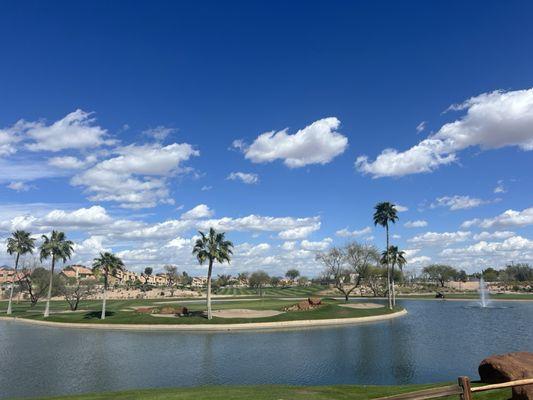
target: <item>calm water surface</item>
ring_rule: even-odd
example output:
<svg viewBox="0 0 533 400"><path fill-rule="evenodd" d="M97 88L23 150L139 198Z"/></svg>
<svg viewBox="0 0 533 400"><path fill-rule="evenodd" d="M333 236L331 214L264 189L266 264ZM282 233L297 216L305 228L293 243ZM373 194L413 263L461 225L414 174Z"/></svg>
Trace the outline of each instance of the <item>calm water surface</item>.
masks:
<svg viewBox="0 0 533 400"><path fill-rule="evenodd" d="M0 321L0 398L53 395L138 388L205 385L210 384L296 384L300 385L425 383L454 380L460 375L476 377L479 361L490 354L522 350L533 351L533 302L496 302L497 308L482 309L469 302L445 301L412 301L399 301L410 312L407 316L393 320L361 325L291 331L220 333L125 332L77 330L32 326Z"/></svg>

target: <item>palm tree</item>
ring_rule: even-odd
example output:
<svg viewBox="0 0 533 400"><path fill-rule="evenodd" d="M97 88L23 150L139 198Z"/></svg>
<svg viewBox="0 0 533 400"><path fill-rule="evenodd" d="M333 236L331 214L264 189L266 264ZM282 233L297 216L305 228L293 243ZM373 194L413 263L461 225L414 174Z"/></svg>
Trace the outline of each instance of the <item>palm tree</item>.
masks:
<svg viewBox="0 0 533 400"><path fill-rule="evenodd" d="M44 315L45 318L49 316L49 308L52 291L55 263L59 258L64 263L71 258L73 247L73 242L66 239L65 233L53 230L49 238L47 235L42 235L43 242L40 247L40 260L48 259L51 255L52 258L50 280L48 290L47 300Z"/></svg>
<svg viewBox="0 0 533 400"><path fill-rule="evenodd" d="M395 281L394 276L394 269L395 265L399 265L398 266L403 273L403 266L406 264L405 253L404 251L400 251L397 246L389 246L389 250L382 253L382 263L386 263L386 264L391 266L391 283L392 301L392 305L395 306L396 304Z"/></svg>
<svg viewBox="0 0 533 400"><path fill-rule="evenodd" d="M93 259L93 271L102 273L104 277L103 300L102 307L101 320L105 319L106 307L106 293L108 286L108 278L110 274L115 275L117 271L124 271L124 264L122 260L117 256L109 252L100 253L100 257Z"/></svg>
<svg viewBox="0 0 533 400"><path fill-rule="evenodd" d="M201 238L197 239L193 249L192 254L196 256L201 265L208 260L207 290L207 316L209 320L212 319L211 304L211 280L213 264L216 261L220 263L228 262L229 264L231 258L233 245L232 241L225 240L225 233L217 232L211 227L207 235L200 231Z"/></svg>
<svg viewBox="0 0 533 400"><path fill-rule="evenodd" d="M374 207L375 211L373 216L373 220L375 225L379 225L386 228L386 249L389 250L389 224L390 222L394 223L398 220L397 211L394 204L387 202L381 202ZM389 261L389 257L386 257L385 260L387 266L388 286L388 298L389 308L393 308L392 299L392 290L390 265Z"/></svg>
<svg viewBox="0 0 533 400"><path fill-rule="evenodd" d="M17 273L20 256L29 253L33 253L35 245L35 239L30 237L30 233L22 230L18 230L13 232L11 237L7 239L7 252L11 255L16 254L13 280L11 286L9 299L8 306L6 314L8 315L12 314L12 301L15 278L17 277Z"/></svg>

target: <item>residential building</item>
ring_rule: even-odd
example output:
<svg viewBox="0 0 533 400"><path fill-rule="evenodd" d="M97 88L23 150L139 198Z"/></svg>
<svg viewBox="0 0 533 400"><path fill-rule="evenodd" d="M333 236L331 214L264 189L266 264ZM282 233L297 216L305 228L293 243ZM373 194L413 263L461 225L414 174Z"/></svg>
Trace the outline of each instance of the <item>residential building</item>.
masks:
<svg viewBox="0 0 533 400"><path fill-rule="evenodd" d="M84 266L80 265L72 265L64 268L61 272L62 275L68 278L74 278L78 280L92 279L96 279L94 274L92 270Z"/></svg>
<svg viewBox="0 0 533 400"><path fill-rule="evenodd" d="M206 286L207 286L207 277L203 276L204 277L194 277L192 278L191 287L194 288L202 288Z"/></svg>

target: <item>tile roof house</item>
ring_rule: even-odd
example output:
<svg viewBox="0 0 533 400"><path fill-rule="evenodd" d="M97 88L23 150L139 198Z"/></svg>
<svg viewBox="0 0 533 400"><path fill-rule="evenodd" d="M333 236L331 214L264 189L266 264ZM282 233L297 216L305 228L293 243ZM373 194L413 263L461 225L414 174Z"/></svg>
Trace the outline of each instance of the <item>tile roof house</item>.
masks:
<svg viewBox="0 0 533 400"><path fill-rule="evenodd" d="M91 269L85 267L81 265L72 265L64 268L61 272L61 274L68 278L73 278L81 280L90 279L96 279Z"/></svg>
<svg viewBox="0 0 533 400"><path fill-rule="evenodd" d="M206 286L207 284L207 277L203 277L193 277L191 284L191 287L197 288L201 288Z"/></svg>
<svg viewBox="0 0 533 400"><path fill-rule="evenodd" d="M5 284L9 284L19 279L24 275L20 272L17 273L17 276L15 276L15 271L13 268L7 267L0 267L0 285Z"/></svg>

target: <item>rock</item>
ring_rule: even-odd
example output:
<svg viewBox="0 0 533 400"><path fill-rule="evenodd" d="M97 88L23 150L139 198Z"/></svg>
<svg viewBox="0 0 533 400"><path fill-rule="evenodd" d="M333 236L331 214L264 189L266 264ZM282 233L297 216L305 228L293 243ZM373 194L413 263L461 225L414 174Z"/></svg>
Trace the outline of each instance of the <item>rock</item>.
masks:
<svg viewBox="0 0 533 400"><path fill-rule="evenodd" d="M482 382L491 384L496 383L501 383L509 381L529 378L533 378L533 353L529 352L517 352L491 356L483 360L478 367L478 371ZM533 400L533 385L521 386L512 388L512 400Z"/></svg>
<svg viewBox="0 0 533 400"><path fill-rule="evenodd" d="M181 316L190 314L187 307L178 307L178 311L177 309L176 314Z"/></svg>
<svg viewBox="0 0 533 400"><path fill-rule="evenodd" d="M187 307L177 306L165 306L160 309L159 310L159 314L170 315L184 315L188 314L188 310Z"/></svg>
<svg viewBox="0 0 533 400"><path fill-rule="evenodd" d="M308 298L308 299L301 301L298 303L285 308L284 307L284 311L305 311L312 310L317 308L322 304L320 298Z"/></svg>
<svg viewBox="0 0 533 400"><path fill-rule="evenodd" d="M305 300L298 303L298 309L301 310L309 310L311 307L311 305L308 300Z"/></svg>
<svg viewBox="0 0 533 400"><path fill-rule="evenodd" d="M319 298L314 297L310 297L309 299L308 297L308 301L310 305L315 306L321 305L321 299Z"/></svg>

